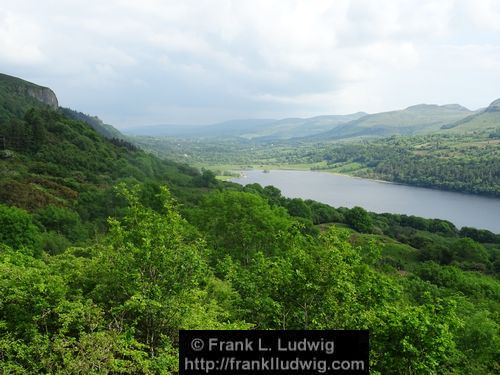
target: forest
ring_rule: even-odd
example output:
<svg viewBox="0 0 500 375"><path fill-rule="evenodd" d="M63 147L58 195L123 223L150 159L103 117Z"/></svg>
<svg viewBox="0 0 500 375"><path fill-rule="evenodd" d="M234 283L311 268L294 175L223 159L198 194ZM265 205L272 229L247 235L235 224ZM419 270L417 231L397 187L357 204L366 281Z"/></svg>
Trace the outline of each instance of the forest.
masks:
<svg viewBox="0 0 500 375"><path fill-rule="evenodd" d="M290 168L320 170L346 174L359 177L384 180L418 186L500 197L500 133L487 131L470 134L454 133L446 134L440 133L410 136L394 136L383 138L363 138L332 142L328 141L293 140L255 141L232 138L219 140L205 139L188 139L161 137L132 137L133 141L161 157L165 157L218 171L222 175L231 171L252 168Z"/></svg>
<svg viewBox="0 0 500 375"><path fill-rule="evenodd" d="M211 170L200 170L179 161L162 160L121 139L103 137L86 123L51 109L36 108L2 118L0 133L4 143L0 161L0 372L7 374L40 373L83 373L176 374L178 370L178 333L180 329L370 329L370 366L372 374L493 374L499 372L500 325L500 235L478 228L457 228L450 222L403 215L369 213L361 207L339 208L312 201L286 198L274 186L242 185L217 180ZM356 157L345 144L328 160L326 150L297 149L297 157L278 152L279 158L301 161L321 155L331 165L341 160L361 164L377 158L378 143L367 143ZM479 184L485 192L497 192L498 174ZM387 161L370 167L381 172L394 168ZM479 149L477 159L483 161L480 168L491 168ZM384 141L399 151L399 139Z"/></svg>

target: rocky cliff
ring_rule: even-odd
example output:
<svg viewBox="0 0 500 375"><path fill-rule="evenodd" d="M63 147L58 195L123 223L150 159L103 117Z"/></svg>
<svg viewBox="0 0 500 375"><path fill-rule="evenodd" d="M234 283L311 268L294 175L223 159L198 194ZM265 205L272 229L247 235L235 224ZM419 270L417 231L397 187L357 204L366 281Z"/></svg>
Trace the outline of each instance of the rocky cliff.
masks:
<svg viewBox="0 0 500 375"><path fill-rule="evenodd" d="M25 94L36 99L37 100L55 109L59 108L58 107L58 101L56 96L54 92L49 88L38 86L40 87L23 87L20 89L25 89Z"/></svg>
<svg viewBox="0 0 500 375"><path fill-rule="evenodd" d="M30 97L41 103L45 104L55 109L58 109L58 101L54 92L49 88L37 85L27 81L18 78L3 74L0 74L0 89L4 90L7 93L22 97Z"/></svg>

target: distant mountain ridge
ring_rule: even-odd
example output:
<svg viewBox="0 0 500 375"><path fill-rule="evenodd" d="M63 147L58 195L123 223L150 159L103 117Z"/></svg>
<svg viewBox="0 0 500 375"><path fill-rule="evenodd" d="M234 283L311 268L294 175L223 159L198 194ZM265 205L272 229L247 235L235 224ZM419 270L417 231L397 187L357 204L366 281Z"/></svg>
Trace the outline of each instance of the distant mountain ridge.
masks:
<svg viewBox="0 0 500 375"><path fill-rule="evenodd" d="M367 115L364 111L346 115L332 115L318 116L310 118L288 118L279 120L271 119L247 119L233 120L207 125L161 125L138 127L123 129L124 133L132 135L157 136L186 137L235 137L260 140L267 139L288 139L310 135L332 129L338 126Z"/></svg>
<svg viewBox="0 0 500 375"><path fill-rule="evenodd" d="M334 129L347 123L361 118L367 115L364 111L346 115L326 115L309 118L287 118L273 122L268 128L262 129L256 132L251 132L242 135L244 138L262 140L288 139L308 136Z"/></svg>
<svg viewBox="0 0 500 375"><path fill-rule="evenodd" d="M227 121L210 125L162 125L130 128L123 131L131 135L162 136L185 138L237 138L267 141L297 139L307 141L317 141L343 139L361 137L382 137L396 135L410 135L441 132L460 132L491 131L497 133L500 128L500 98L483 109L472 111L458 104L437 105L433 104L418 104L399 110L370 114L359 112L346 115L326 115L307 118L263 119L244 119ZM55 93L49 88L26 81L19 78L0 73L0 122L22 116L31 108L48 107L61 111L65 116L85 122L106 138L128 139L119 130L105 123L96 116L91 116L66 108L60 108Z"/></svg>
<svg viewBox="0 0 500 375"><path fill-rule="evenodd" d="M498 132L500 129L500 98L494 101L487 107L481 110L477 111L473 114L459 121L442 126L442 129L451 132L462 132L485 131Z"/></svg>
<svg viewBox="0 0 500 375"><path fill-rule="evenodd" d="M125 129L124 132L133 135L159 137L163 136L183 138L239 138L258 141L272 141L296 139L302 141L318 141L366 137L384 137L396 135L414 135L444 132L455 127L457 131L469 131L477 127L480 131L485 130L485 126L479 126L478 121L486 121L491 128L496 128L494 124L500 122L500 99L495 101L488 108L472 111L459 104L447 104L443 105L429 104L417 104L404 109L371 114L360 112L347 115L328 115L309 118L287 118L278 120L260 119L233 120L215 124L202 126L160 125ZM468 122L474 119L474 123Z"/></svg>
<svg viewBox="0 0 500 375"><path fill-rule="evenodd" d="M439 131L443 125L455 122L475 113L464 107L458 104L434 105L436 104L421 104L412 106L405 109L378 113L368 115L326 132L315 135L309 138L318 139L338 139L371 136L412 135Z"/></svg>

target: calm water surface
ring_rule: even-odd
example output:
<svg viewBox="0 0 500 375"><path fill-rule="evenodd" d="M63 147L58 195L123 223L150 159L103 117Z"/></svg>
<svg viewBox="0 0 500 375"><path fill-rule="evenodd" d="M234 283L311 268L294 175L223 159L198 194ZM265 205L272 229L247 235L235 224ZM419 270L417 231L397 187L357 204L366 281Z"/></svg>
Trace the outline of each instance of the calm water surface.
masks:
<svg viewBox="0 0 500 375"><path fill-rule="evenodd" d="M463 226L469 226L482 229L487 229L496 233L500 233L500 199L479 196L382 182L321 172L307 171L293 171L273 170L267 173L257 170L243 172L245 176L231 180L241 184L259 183L263 186L272 185L281 190L284 196L295 198L311 199L337 207L349 207L360 206L370 211L381 213L385 212L412 215L428 218L436 218L449 220L459 228Z"/></svg>

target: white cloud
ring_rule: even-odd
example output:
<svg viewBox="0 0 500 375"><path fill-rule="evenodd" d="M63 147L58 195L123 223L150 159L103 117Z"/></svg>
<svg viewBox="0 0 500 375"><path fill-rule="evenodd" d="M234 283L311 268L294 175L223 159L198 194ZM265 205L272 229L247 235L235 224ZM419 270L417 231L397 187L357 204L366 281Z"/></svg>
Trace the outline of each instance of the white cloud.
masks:
<svg viewBox="0 0 500 375"><path fill-rule="evenodd" d="M40 30L27 19L21 15L0 9L0 62L4 62L23 65L31 65L43 62L45 58L37 43L40 35Z"/></svg>
<svg viewBox="0 0 500 375"><path fill-rule="evenodd" d="M56 90L62 104L100 115L117 125L136 122L210 122L235 117L274 117L346 112L362 110L373 112L403 107L420 102L458 102L472 107L485 105L499 94L500 3L492 0L314 0L259 0L249 1L227 0L111 0L107 1L87 0L4 0L0 6L0 70L28 79L37 78Z"/></svg>

